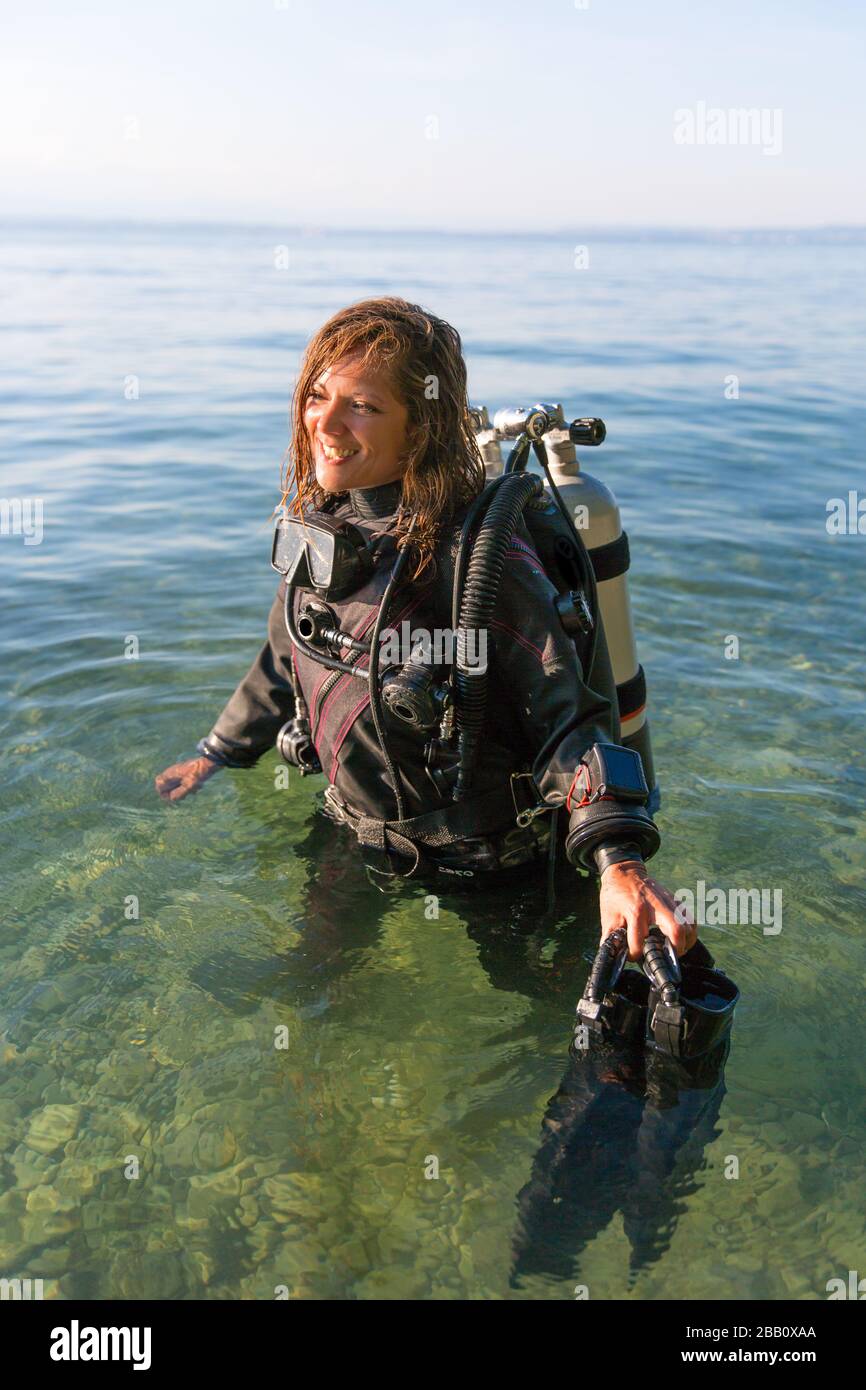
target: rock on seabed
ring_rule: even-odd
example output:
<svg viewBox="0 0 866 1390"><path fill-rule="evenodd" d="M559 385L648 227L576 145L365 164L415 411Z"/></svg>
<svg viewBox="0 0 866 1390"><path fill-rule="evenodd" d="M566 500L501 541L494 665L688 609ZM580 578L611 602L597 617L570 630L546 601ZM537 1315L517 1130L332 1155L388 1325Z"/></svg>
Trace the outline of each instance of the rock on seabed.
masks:
<svg viewBox="0 0 866 1390"><path fill-rule="evenodd" d="M27 1138L27 1143L31 1149L46 1156L52 1154L65 1145L76 1134L81 1118L81 1107L77 1105L52 1104L46 1106L36 1114L30 1125Z"/></svg>

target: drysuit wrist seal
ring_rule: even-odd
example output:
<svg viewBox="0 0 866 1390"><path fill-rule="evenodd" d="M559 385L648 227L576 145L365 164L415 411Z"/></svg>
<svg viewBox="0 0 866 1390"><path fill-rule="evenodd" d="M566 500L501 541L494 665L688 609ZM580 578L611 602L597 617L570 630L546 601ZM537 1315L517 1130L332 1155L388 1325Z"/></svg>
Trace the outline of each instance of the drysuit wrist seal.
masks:
<svg viewBox="0 0 866 1390"><path fill-rule="evenodd" d="M220 766L234 768L246 768L249 764L222 752L217 746L209 741L209 735L200 740L196 746L196 750L199 755Z"/></svg>
<svg viewBox="0 0 866 1390"><path fill-rule="evenodd" d="M649 793L640 757L636 751L615 744L595 744L583 757L576 770L566 803L571 813L570 827L566 842L566 851L569 861L590 872L604 872L595 859L595 851L612 850L612 842L622 841L627 848L635 847L645 861L659 849L660 835L646 807Z"/></svg>
<svg viewBox="0 0 866 1390"><path fill-rule="evenodd" d="M205 758L219 767L228 767L228 760L223 753L219 752L208 743L206 738L200 738L196 745L196 752L199 753L200 758Z"/></svg>
<svg viewBox="0 0 866 1390"><path fill-rule="evenodd" d="M643 864L643 857L639 846L633 842L628 843L602 844L594 850L593 855L596 871L600 877L605 873L606 869L614 865L627 862Z"/></svg>
<svg viewBox="0 0 866 1390"><path fill-rule="evenodd" d="M660 847L660 834L648 812L641 806L621 806L617 803L607 801L572 812L569 832L566 841L566 853L570 862L591 873L598 873L594 856L595 850L615 839L637 845L643 859L648 860Z"/></svg>

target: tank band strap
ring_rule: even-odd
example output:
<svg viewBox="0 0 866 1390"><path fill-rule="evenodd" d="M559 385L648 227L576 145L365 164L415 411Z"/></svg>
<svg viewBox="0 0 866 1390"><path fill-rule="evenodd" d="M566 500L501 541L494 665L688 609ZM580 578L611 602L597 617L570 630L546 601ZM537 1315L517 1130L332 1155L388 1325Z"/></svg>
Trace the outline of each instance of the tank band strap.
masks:
<svg viewBox="0 0 866 1390"><path fill-rule="evenodd" d="M645 674L641 665L632 678L616 686L620 718L622 722L638 713L645 705L647 700L647 690Z"/></svg>
<svg viewBox="0 0 866 1390"><path fill-rule="evenodd" d="M601 582L615 578L627 572L630 566L630 551L627 533L623 530L617 539L604 545L588 550L597 582Z"/></svg>

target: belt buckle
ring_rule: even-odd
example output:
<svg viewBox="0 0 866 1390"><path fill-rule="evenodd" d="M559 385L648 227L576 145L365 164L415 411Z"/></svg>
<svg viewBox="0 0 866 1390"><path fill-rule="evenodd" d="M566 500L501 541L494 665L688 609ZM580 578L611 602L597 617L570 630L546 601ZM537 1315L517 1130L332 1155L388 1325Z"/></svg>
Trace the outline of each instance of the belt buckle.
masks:
<svg viewBox="0 0 866 1390"><path fill-rule="evenodd" d="M534 796L527 788L527 792L532 798L531 803L522 809L518 803L518 797L515 783L524 777L534 784L534 780L530 772L513 773L510 776L510 789L515 812L515 819L518 826L524 827L529 824L533 817L537 803L537 787Z"/></svg>
<svg viewBox="0 0 866 1390"><path fill-rule="evenodd" d="M339 797L333 785L329 784L325 789L323 795L323 799L326 804L325 814L340 823L345 823L347 819L345 811L345 805Z"/></svg>
<svg viewBox="0 0 866 1390"><path fill-rule="evenodd" d="M527 828L536 817L556 809L564 803L567 798L558 792L552 800L542 799L536 799L533 804L519 811L513 782L521 777L528 777L535 785L531 773L512 773L510 779L512 796L516 813L516 824L522 828ZM536 796L540 795L536 786Z"/></svg>

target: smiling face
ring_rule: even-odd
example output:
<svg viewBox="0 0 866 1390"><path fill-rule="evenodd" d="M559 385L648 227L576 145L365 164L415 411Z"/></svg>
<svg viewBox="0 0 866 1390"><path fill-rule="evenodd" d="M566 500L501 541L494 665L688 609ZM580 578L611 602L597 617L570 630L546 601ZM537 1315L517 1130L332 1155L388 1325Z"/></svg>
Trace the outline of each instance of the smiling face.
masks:
<svg viewBox="0 0 866 1390"><path fill-rule="evenodd" d="M336 493L355 488L373 487L399 479L405 468L407 409L393 394L387 373L362 368L357 359L347 359L322 372L313 385L304 410L304 424L308 434L319 486L328 492Z"/></svg>

